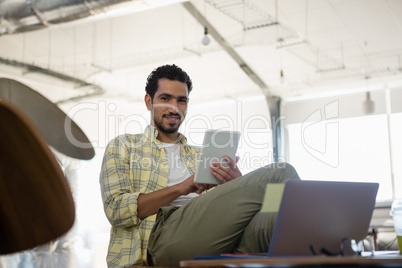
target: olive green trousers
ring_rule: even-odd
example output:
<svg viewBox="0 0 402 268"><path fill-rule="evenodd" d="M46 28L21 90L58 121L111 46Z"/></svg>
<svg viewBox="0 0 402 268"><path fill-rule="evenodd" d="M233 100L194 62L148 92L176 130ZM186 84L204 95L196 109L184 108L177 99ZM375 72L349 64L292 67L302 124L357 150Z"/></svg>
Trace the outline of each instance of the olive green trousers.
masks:
<svg viewBox="0 0 402 268"><path fill-rule="evenodd" d="M300 179L295 169L289 163L276 163L258 169L227 183L218 186L214 189L195 198L182 207L174 207L170 206L159 209L156 221L151 233L148 246L148 264L162 266L178 266L181 260L191 260L194 256L203 255L215 255L225 253L259 253L268 251L270 241L276 218L276 213L261 213L260 209L264 198L266 185L270 183L283 183L290 179Z"/></svg>

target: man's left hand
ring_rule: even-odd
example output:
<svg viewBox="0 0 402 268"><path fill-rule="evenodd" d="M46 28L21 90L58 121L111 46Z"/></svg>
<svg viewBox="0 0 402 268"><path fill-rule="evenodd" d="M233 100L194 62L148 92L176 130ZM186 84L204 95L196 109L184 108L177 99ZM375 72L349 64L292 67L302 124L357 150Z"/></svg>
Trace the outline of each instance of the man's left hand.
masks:
<svg viewBox="0 0 402 268"><path fill-rule="evenodd" d="M220 162L213 162L211 165L211 171L215 178L221 183L225 183L232 180L242 176L242 174L238 168L237 165L238 160L239 162L239 156L236 156L236 160L234 161L230 156L226 155L222 157L224 159Z"/></svg>

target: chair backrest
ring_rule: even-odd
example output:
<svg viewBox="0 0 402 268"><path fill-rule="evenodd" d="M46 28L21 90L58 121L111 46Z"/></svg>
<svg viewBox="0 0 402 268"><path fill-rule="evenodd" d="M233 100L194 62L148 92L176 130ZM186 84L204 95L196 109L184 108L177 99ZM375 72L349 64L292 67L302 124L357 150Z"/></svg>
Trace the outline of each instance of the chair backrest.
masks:
<svg viewBox="0 0 402 268"><path fill-rule="evenodd" d="M59 237L65 233L73 226L75 218L75 209L72 194L68 183L56 159L41 134L25 114L14 105L10 103L0 99L0 254L6 254L26 250L51 241Z"/></svg>

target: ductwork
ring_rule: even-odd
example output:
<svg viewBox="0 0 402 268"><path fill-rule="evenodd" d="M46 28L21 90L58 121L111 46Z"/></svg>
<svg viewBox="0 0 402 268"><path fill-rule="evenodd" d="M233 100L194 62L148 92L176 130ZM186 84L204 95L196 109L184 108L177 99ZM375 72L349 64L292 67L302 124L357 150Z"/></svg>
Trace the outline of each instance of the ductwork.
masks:
<svg viewBox="0 0 402 268"><path fill-rule="evenodd" d="M136 0L0 0L0 35L36 30L54 24L76 20L101 12L103 12L113 5Z"/></svg>

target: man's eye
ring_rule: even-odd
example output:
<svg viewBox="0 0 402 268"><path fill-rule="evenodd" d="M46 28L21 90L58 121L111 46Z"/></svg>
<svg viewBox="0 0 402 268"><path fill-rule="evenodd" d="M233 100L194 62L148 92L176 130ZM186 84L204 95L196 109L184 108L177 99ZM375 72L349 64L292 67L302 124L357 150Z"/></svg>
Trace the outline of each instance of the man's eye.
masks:
<svg viewBox="0 0 402 268"><path fill-rule="evenodd" d="M161 100L166 101L168 100L168 97L161 97Z"/></svg>

